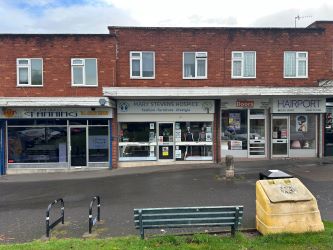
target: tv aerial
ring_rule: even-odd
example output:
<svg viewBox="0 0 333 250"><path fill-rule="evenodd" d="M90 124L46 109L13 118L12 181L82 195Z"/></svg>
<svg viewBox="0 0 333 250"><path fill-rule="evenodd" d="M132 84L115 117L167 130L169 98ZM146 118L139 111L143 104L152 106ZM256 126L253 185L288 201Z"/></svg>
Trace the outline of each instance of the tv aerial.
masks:
<svg viewBox="0 0 333 250"><path fill-rule="evenodd" d="M308 18L312 18L312 16L300 16L298 13L298 15L294 17L295 21L295 29L297 26L297 21L299 21L301 19Z"/></svg>

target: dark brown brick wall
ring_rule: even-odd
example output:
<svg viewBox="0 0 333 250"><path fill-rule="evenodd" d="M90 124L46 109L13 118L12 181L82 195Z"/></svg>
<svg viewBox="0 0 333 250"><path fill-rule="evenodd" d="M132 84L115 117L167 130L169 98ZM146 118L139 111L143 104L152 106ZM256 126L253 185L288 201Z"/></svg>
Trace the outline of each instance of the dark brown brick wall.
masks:
<svg viewBox="0 0 333 250"><path fill-rule="evenodd" d="M215 87L236 86L318 86L317 80L332 77L332 49L326 46L327 31L323 28L291 29L245 29L241 28L211 29L154 28L124 28L110 27L110 32L117 35L119 47L118 62L117 81L118 87L133 87L137 86L158 87L181 87L210 86ZM184 51L208 51L208 80L182 80L182 56ZM142 80L130 79L129 52L134 50L143 51L155 51L155 80ZM309 77L305 79L283 79L283 59L284 51L296 51L308 51L309 61ZM231 51L256 51L256 79L231 79Z"/></svg>
<svg viewBox="0 0 333 250"><path fill-rule="evenodd" d="M102 96L102 86L109 87L115 84L116 61L115 60L115 40L113 36L107 35L0 35L0 96L9 97L30 97L39 96L43 97L54 96ZM98 70L98 87L71 87L71 59L76 57L83 58L97 58ZM44 87L17 87L16 58L43 58L43 71Z"/></svg>

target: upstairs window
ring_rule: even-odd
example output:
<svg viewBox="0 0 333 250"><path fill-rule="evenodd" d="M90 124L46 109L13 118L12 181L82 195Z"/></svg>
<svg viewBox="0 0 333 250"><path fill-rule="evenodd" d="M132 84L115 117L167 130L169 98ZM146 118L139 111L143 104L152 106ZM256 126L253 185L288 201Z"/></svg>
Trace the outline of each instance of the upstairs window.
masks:
<svg viewBox="0 0 333 250"><path fill-rule="evenodd" d="M72 82L72 86L97 86L98 84L97 69L97 59L91 58L87 59L77 58L72 58L71 61Z"/></svg>
<svg viewBox="0 0 333 250"><path fill-rule="evenodd" d="M254 51L233 51L232 54L232 78L255 78L256 76L256 52Z"/></svg>
<svg viewBox="0 0 333 250"><path fill-rule="evenodd" d="M156 53L147 51L143 52L139 51L131 51L130 54L130 78L135 79L146 79L144 78L150 79L148 78L153 79L155 76L155 54Z"/></svg>
<svg viewBox="0 0 333 250"><path fill-rule="evenodd" d="M206 79L207 77L207 52L184 52L183 55L183 78L186 79Z"/></svg>
<svg viewBox="0 0 333 250"><path fill-rule="evenodd" d="M284 78L307 78L308 76L308 52L299 52L287 51L289 52L284 52Z"/></svg>
<svg viewBox="0 0 333 250"><path fill-rule="evenodd" d="M20 58L18 59L17 60L17 85L20 86L43 86L43 60L39 58Z"/></svg>

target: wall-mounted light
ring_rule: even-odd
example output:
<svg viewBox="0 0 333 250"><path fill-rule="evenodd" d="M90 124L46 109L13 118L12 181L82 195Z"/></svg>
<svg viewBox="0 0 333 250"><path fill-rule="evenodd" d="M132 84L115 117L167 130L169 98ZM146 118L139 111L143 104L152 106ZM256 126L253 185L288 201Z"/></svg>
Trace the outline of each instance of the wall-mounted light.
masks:
<svg viewBox="0 0 333 250"><path fill-rule="evenodd" d="M99 98L99 103L101 106L105 106L107 101L103 98L101 98L100 100Z"/></svg>

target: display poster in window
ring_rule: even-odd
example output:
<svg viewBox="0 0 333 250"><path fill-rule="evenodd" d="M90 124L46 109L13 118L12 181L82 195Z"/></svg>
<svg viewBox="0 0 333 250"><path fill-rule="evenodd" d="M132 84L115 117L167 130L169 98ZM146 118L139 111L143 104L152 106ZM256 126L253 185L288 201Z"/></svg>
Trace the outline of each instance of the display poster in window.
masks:
<svg viewBox="0 0 333 250"><path fill-rule="evenodd" d="M66 162L67 149L66 145L68 144L65 143L59 143L59 162Z"/></svg>
<svg viewBox="0 0 333 250"><path fill-rule="evenodd" d="M241 120L240 113L229 113L229 126L235 129L236 130L240 130Z"/></svg>
<svg viewBox="0 0 333 250"><path fill-rule="evenodd" d="M181 140L181 130L180 129L176 129L175 132L175 140L176 142L180 142Z"/></svg>
<svg viewBox="0 0 333 250"><path fill-rule="evenodd" d="M286 139L288 135L287 130L286 129L282 129L281 132L281 139Z"/></svg>
<svg viewBox="0 0 333 250"><path fill-rule="evenodd" d="M169 156L169 147L162 147L162 156Z"/></svg>
<svg viewBox="0 0 333 250"><path fill-rule="evenodd" d="M332 113L327 113L326 116L326 121L325 128L327 129L331 129L332 127Z"/></svg>
<svg viewBox="0 0 333 250"><path fill-rule="evenodd" d="M150 151L149 157L150 156L151 157L155 157L155 152L154 151Z"/></svg>
<svg viewBox="0 0 333 250"><path fill-rule="evenodd" d="M208 126L207 128L206 126L206 131L207 133L211 133L212 131L212 127Z"/></svg>
<svg viewBox="0 0 333 250"><path fill-rule="evenodd" d="M230 147L229 145L230 150L242 150L242 141L235 140L231 140L229 141Z"/></svg>
<svg viewBox="0 0 333 250"><path fill-rule="evenodd" d="M149 133L149 141L150 143L155 142L155 132L151 131Z"/></svg>
<svg viewBox="0 0 333 250"><path fill-rule="evenodd" d="M296 131L299 132L307 132L308 130L308 119L307 115L297 115L296 118Z"/></svg>
<svg viewBox="0 0 333 250"><path fill-rule="evenodd" d="M181 150L175 150L175 155L176 159L181 159Z"/></svg>
<svg viewBox="0 0 333 250"><path fill-rule="evenodd" d="M154 123L150 123L150 129L154 129L155 125Z"/></svg>
<svg viewBox="0 0 333 250"><path fill-rule="evenodd" d="M89 149L108 149L108 136L106 135L98 135L94 136L89 136Z"/></svg>
<svg viewBox="0 0 333 250"><path fill-rule="evenodd" d="M173 142L173 136L169 136L169 142Z"/></svg>
<svg viewBox="0 0 333 250"><path fill-rule="evenodd" d="M180 123L175 123L175 129L180 129Z"/></svg>
<svg viewBox="0 0 333 250"><path fill-rule="evenodd" d="M208 133L207 131L206 136L206 140L207 142L211 142L212 140L212 133Z"/></svg>
<svg viewBox="0 0 333 250"><path fill-rule="evenodd" d="M163 136L159 136L159 143L163 143Z"/></svg>

